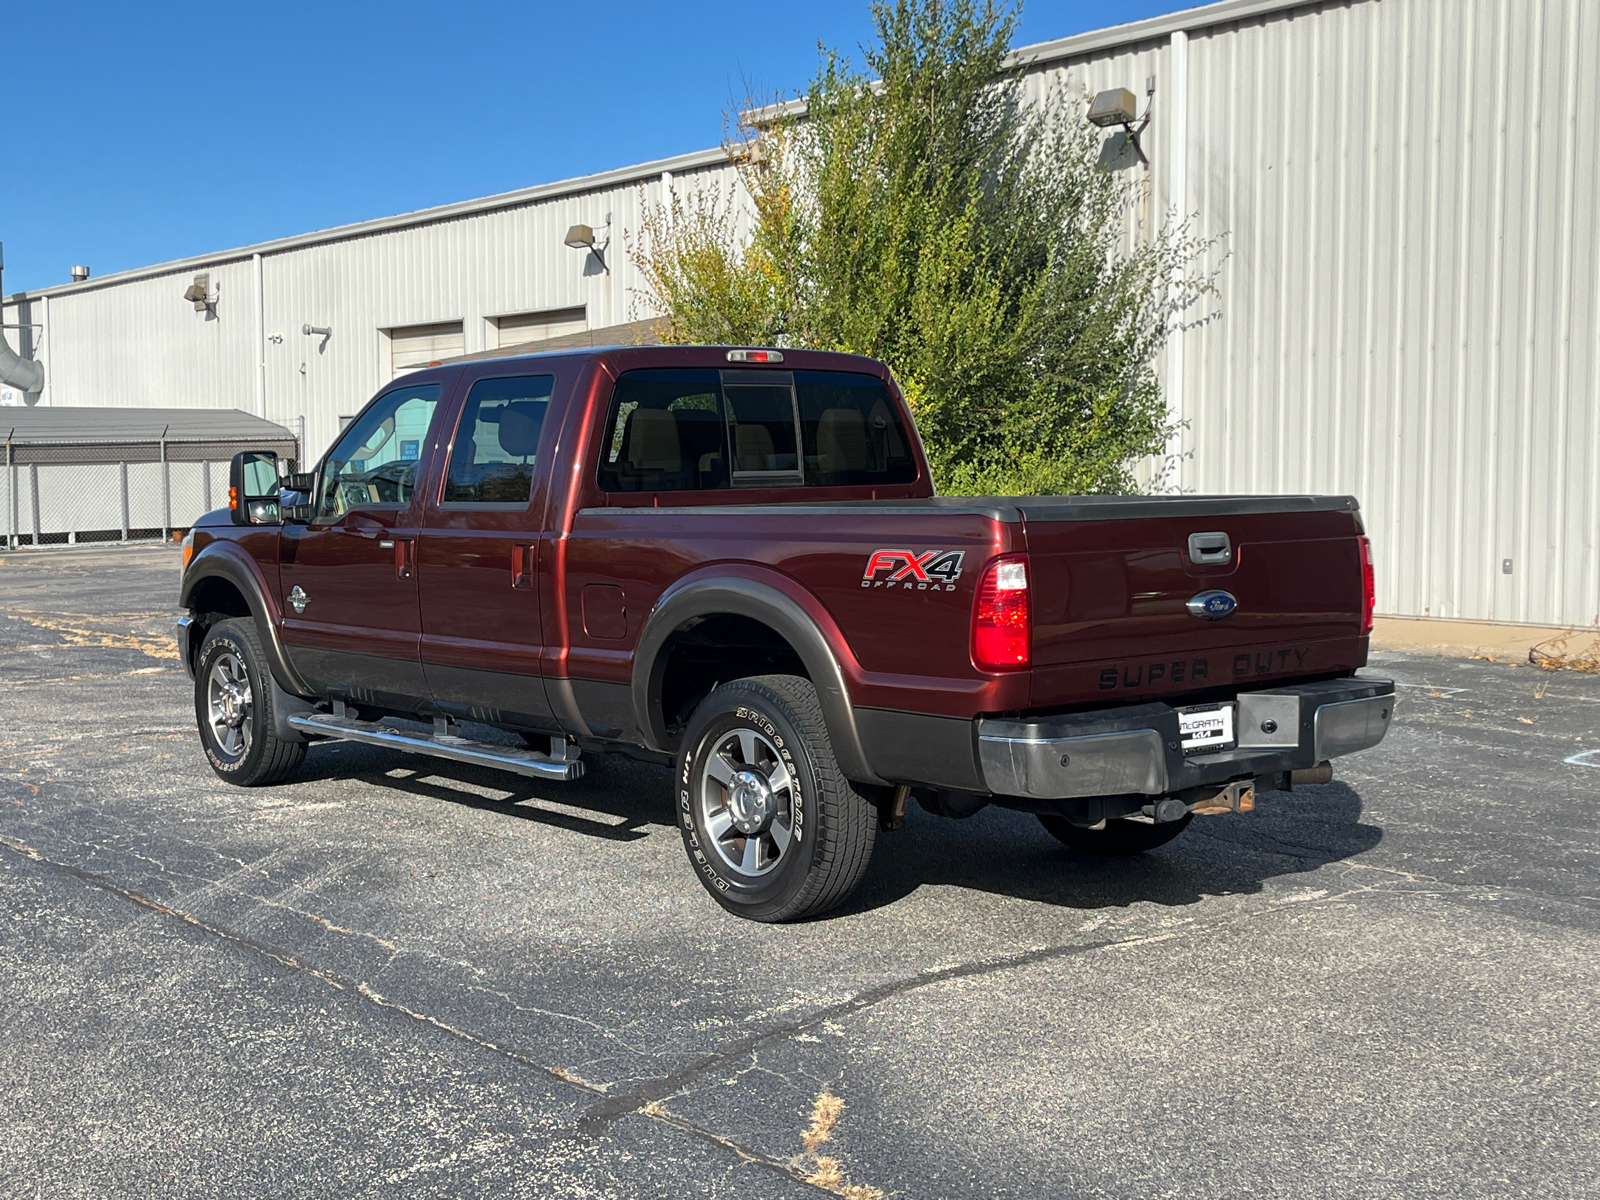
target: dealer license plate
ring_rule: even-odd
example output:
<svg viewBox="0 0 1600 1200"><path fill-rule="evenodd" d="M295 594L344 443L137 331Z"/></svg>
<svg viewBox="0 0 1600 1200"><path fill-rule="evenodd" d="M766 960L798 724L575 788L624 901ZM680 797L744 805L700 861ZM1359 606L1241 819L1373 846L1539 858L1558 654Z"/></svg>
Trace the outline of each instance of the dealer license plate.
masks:
<svg viewBox="0 0 1600 1200"><path fill-rule="evenodd" d="M1230 702L1177 709L1182 750L1186 756L1236 748L1234 723L1235 705Z"/></svg>

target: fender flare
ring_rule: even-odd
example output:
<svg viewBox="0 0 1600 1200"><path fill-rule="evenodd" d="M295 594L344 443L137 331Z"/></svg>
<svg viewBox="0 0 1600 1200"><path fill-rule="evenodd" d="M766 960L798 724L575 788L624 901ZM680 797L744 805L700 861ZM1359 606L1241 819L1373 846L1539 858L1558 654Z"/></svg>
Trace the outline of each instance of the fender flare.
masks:
<svg viewBox="0 0 1600 1200"><path fill-rule="evenodd" d="M684 623L696 617L727 613L748 617L768 625L792 646L805 666L818 695L826 728L838 761L848 779L873 785L886 783L871 769L860 739L843 670L816 617L795 598L773 584L739 575L714 575L682 580L664 593L647 618L634 655L631 690L637 729L651 750L665 751L666 736L659 698L668 657L663 651L669 639Z"/></svg>
<svg viewBox="0 0 1600 1200"><path fill-rule="evenodd" d="M217 540L197 553L184 573L181 585L179 603L185 609L191 608L193 595L198 585L206 579L219 578L233 584L245 599L268 657L269 668L278 686L291 696L312 697L314 693L295 669L282 642L274 615L277 607L269 600L268 590L256 564L235 548L228 542Z"/></svg>

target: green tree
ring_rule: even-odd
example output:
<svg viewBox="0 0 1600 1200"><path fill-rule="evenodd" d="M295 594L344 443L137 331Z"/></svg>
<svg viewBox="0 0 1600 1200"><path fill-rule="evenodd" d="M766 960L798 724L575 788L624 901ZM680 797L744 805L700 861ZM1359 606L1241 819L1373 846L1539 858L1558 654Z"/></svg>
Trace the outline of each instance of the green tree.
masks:
<svg viewBox="0 0 1600 1200"><path fill-rule="evenodd" d="M1028 104L1019 71L1005 62L1017 14L988 0L894 0L873 5L877 36L860 73L836 52L827 52L802 104L743 111L725 147L739 171L739 189L679 198L649 212L628 248L665 313L671 342L809 347L865 354L888 362L916 415L941 493L1030 494L1132 491L1134 461L1162 450L1169 428L1153 363L1174 308L1168 283L1204 249L1180 230L1129 234L1135 182L1100 165L1101 139L1075 96Z"/></svg>

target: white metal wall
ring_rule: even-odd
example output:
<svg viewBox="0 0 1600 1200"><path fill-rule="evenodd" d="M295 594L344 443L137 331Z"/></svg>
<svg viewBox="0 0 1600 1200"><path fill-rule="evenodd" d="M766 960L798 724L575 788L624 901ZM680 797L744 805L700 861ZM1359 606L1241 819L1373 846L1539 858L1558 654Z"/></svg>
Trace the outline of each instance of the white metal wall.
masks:
<svg viewBox="0 0 1600 1200"><path fill-rule="evenodd" d="M1206 232L1228 234L1218 318L1185 335L1185 491L1351 491L1360 498L1377 557L1380 612L1584 626L1600 622L1600 176L1600 5L1591 0L1371 0L1320 6L1190 34L1186 211L1197 212Z"/></svg>
<svg viewBox="0 0 1600 1200"><path fill-rule="evenodd" d="M1196 233L1221 239L1213 260L1219 293L1187 313L1179 379L1166 381L1175 415L1188 423L1176 442L1176 486L1187 492L1349 492L1359 496L1377 557L1380 611L1406 615L1574 625L1600 624L1600 67L1600 4L1587 0L1343 0L1301 5L1226 4L1131 26L1121 44L1096 45L1036 67L1028 83L1035 96L1127 87L1142 97L1147 75L1158 77L1152 124L1146 136L1157 215L1193 218ZM1183 195L1173 196L1175 121L1183 125ZM1174 95L1177 53L1186 54L1187 86ZM1274 10L1219 23L1216 16L1247 8ZM1106 42L1113 30L1060 44Z"/></svg>

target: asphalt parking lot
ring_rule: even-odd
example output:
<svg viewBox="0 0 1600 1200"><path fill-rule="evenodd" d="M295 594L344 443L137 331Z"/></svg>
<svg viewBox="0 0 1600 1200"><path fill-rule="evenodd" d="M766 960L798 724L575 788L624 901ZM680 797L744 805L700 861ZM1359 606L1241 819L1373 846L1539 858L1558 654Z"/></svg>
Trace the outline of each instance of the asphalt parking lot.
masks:
<svg viewBox="0 0 1600 1200"><path fill-rule="evenodd" d="M1204 818L1164 849L1118 864L1075 856L1026 816L992 809L959 824L917 811L880 843L870 877L846 910L809 925L765 927L727 917L691 877L673 821L666 770L600 757L577 784L544 784L351 744L317 744L295 783L247 792L217 781L197 745L189 683L170 655L177 554L168 548L0 553L0 1196L815 1196L819 1155L838 1160L833 1180L899 1197L1596 1196L1600 1185L1600 767L1564 761L1600 749L1600 677L1481 662L1387 656L1368 669L1402 684L1394 732L1380 749L1341 764L1334 784L1263 796L1253 815ZM821 1092L843 1100L829 1139L807 1155L803 1137Z"/></svg>

